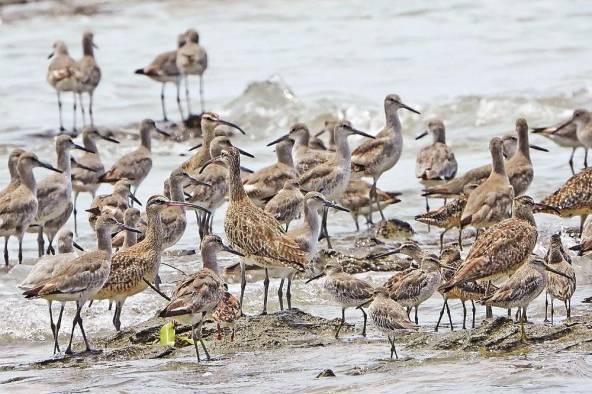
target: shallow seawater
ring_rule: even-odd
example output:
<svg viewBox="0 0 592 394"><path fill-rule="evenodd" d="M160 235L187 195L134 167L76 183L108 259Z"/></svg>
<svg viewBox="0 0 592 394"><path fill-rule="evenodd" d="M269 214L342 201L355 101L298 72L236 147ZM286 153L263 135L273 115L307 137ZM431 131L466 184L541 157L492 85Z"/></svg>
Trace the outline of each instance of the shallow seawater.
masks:
<svg viewBox="0 0 592 394"><path fill-rule="evenodd" d="M115 127L132 124L146 117L160 118L159 85L132 72L148 63L155 54L173 48L176 35L190 26L198 27L210 61L205 81L207 107L242 126L249 134L232 141L257 156L243 163L254 170L272 162L276 156L265 144L281 134L295 121L304 121L317 131L327 115L345 115L358 128L375 134L383 125L382 101L386 93L399 93L405 102L423 112L421 116L402 112L405 144L401 161L378 182L381 189L403 192L402 203L388 209L386 215L411 222L419 241L433 243L438 233L412 221L424 208L420 183L414 178L415 154L427 141L414 141L430 117L440 117L446 122L448 143L454 148L461 172L488 162L487 144L490 137L512 132L515 119L524 116L532 127L565 119L575 107L590 107L590 45L592 4L540 1L535 4L455 1L439 4L375 2L369 5L353 1L150 2L96 2L96 14L52 16L53 3L0 8L0 61L3 77L0 81L0 163L5 163L11 146L23 146L48 160L55 160L52 140L37 136L57 128L55 94L45 81L46 57L54 40L65 39L74 58L79 56L81 31L92 28L99 48L96 55L104 75L95 97L95 119L98 126ZM0 383L0 391L26 392L34 389L43 392L112 390L158 392L171 388L183 391L335 392L362 391L473 391L476 385L494 391L585 391L592 361L589 355L559 353L543 358L526 354L489 358L474 354L427 353L417 349L399 349L409 360L396 362L384 361L388 348L385 340L370 327L370 344L356 344L347 340L329 347L293 348L237 354L195 367L190 349L179 359L100 363L90 368L4 371L3 367L47 359L52 347L45 301L24 301L14 286L25 276L36 255L35 235L25 237L25 264L0 275L0 302L4 313L0 322ZM560 185L571 175L567 163L571 152L537 136L531 141L551 150L532 153L536 176L528 193L539 199ZM153 143L154 169L138 191L142 201L162 190L163 181L196 141L177 143L157 140ZM340 310L325 299L319 285L294 282L294 305L308 312L334 319ZM126 301L122 318L124 327L153 316L163 303L156 294L147 291ZM589 259L574 258L579 284L573 301L574 315L589 307L580 300L590 295L592 272ZM576 219L564 220L545 215L537 217L541 234L537 252L544 253L550 233L579 224ZM84 314L90 336L112 329L106 303L99 303ZM351 241L338 240L354 230L350 217L340 213L330 217L330 231L337 236L337 248L352 248ZM435 296L419 308L422 330L433 330L442 300ZM247 285L246 312L257 313L261 307L263 285L256 281ZM101 143L100 150L107 166L137 143L130 138L117 147ZM167 257L163 260L189 272L201 266L196 256ZM196 220L189 214L190 228L175 249L191 249L197 246ZM95 242L85 217L81 217L80 243L90 249ZM530 307L529 318L541 324L545 303L541 297ZM164 290L169 291L180 274L163 266ZM169 116L177 120L173 86L167 87ZM278 281L273 279L270 290L270 311L278 309L275 293ZM313 379L325 368L334 369L337 379ZM65 126L71 125L70 97L64 97ZM377 284L388 278L388 273L360 275ZM214 230L222 235L223 209L215 215ZM349 310L346 318L360 327L361 315ZM7 168L0 166L0 184L8 183ZM452 315L457 323L463 312L455 302ZM90 205L89 195L80 196L79 209ZM576 168L583 164L582 152L576 153ZM16 243L10 242L10 255L16 257ZM233 257L221 256L224 264L234 261ZM42 170L35 170L39 178L48 175ZM239 287L232 283L230 290L238 294ZM575 241L564 235L567 245ZM65 322L73 316L68 309Z"/></svg>

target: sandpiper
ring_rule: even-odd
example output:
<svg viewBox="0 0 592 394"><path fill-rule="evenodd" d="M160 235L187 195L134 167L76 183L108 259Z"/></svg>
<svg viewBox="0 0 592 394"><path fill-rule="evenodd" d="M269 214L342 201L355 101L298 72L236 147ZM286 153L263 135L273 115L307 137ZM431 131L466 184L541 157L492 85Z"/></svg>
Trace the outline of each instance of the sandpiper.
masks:
<svg viewBox="0 0 592 394"><path fill-rule="evenodd" d="M184 80L187 104L188 116L191 116L190 99L189 95L188 78L189 75L199 75L199 80L200 104L202 113L205 112L205 108L203 88L203 75L208 65L208 59L206 51L199 43L199 35L197 31L193 29L188 29L185 34L185 42L178 48L177 52L176 63L179 71Z"/></svg>
<svg viewBox="0 0 592 394"><path fill-rule="evenodd" d="M358 219L360 215L366 218L368 224L370 221L370 194L372 186L366 181L359 179L350 179L348 186L339 200L342 205L349 210L356 226L356 231L360 230ZM383 209L390 205L402 202L398 197L402 194L397 192L389 192L378 189L376 191L378 200L381 207ZM371 205L372 212L376 212L379 206Z"/></svg>
<svg viewBox="0 0 592 394"><path fill-rule="evenodd" d="M90 207L91 209L89 213L89 222L92 228L94 229L96 220L102 209L107 206L111 208L118 221L123 221L123 216L124 212L129 206L129 199L135 200L140 206L140 202L135 198L131 192L131 183L127 180L119 180L114 185L112 194L100 195L94 198ZM94 210L93 208L98 208L98 210Z"/></svg>
<svg viewBox="0 0 592 394"><path fill-rule="evenodd" d="M138 209L134 208L127 208L124 212L124 224L132 228L136 228L141 218L141 213ZM137 242L138 234L137 232L126 229L124 235L124 239L120 250L124 250L136 244Z"/></svg>
<svg viewBox="0 0 592 394"><path fill-rule="evenodd" d="M78 89L79 82L78 79L78 66L75 60L69 54L66 44L62 41L56 41L53 45L53 51L48 57L51 61L48 67L47 76L47 80L51 86L55 89L57 93L59 115L60 133L66 130L63 125L62 114L62 109L61 92L73 92L73 133L76 133L76 98L75 93Z"/></svg>
<svg viewBox="0 0 592 394"><path fill-rule="evenodd" d="M590 112L584 109L576 109L573 113L571 118L557 127L551 134L556 135L566 128L572 124L576 124L576 135L579 142L583 145L586 150L590 149L592 146L592 116ZM586 168L587 167L587 163L585 163Z"/></svg>
<svg viewBox="0 0 592 394"><path fill-rule="evenodd" d="M10 179L9 183L0 191L0 195L10 192L16 189L20 184L20 180L18 172L18 161L22 155L26 152L24 149L16 148L11 150L9 155L8 162L8 167L9 171Z"/></svg>
<svg viewBox="0 0 592 394"><path fill-rule="evenodd" d="M547 321L547 296L549 296L551 301L551 324L554 324L554 310L553 301L556 299L563 301L566 311L567 320L569 321L571 317L571 299L576 289L576 277L575 272L571 264L571 259L563 249L560 234L553 234L551 237L551 243L545 261L547 265L567 276L567 277L552 273L548 273L547 293L545 303L545 321Z"/></svg>
<svg viewBox="0 0 592 394"><path fill-rule="evenodd" d="M77 76L78 81L77 92L79 97L83 120L83 124L85 121L85 116L83 100L83 93L88 93L89 97L89 109L90 125L94 127L93 104L94 91L98 85L101 79L101 70L96 61L94 54L94 49L99 47L94 42L94 34L91 32L85 32L82 39L83 55L82 59L77 62L78 71Z"/></svg>
<svg viewBox="0 0 592 394"><path fill-rule="evenodd" d="M575 174L573 158L577 149L581 147L585 150L584 167L587 167L588 148L585 147L579 140L577 134L577 126L575 123L571 123L567 126L565 126L558 130L557 129L561 124L549 127L543 127L533 128L532 132L545 137L556 143L558 145L562 147L572 148L572 150L569 161L570 168L573 174Z"/></svg>
<svg viewBox="0 0 592 394"><path fill-rule="evenodd" d="M275 196L268 201L264 210L281 223L286 225L286 231L287 231L291 222L299 218L304 208L304 196L300 190L300 185L298 179L293 179L285 182L284 187L275 194Z"/></svg>
<svg viewBox="0 0 592 394"><path fill-rule="evenodd" d="M212 314L212 318L217 326L217 339L222 340L222 329L226 328L230 328L231 332L230 340L233 341L235 334L235 323L241 316L240 303L237 297L226 290Z"/></svg>

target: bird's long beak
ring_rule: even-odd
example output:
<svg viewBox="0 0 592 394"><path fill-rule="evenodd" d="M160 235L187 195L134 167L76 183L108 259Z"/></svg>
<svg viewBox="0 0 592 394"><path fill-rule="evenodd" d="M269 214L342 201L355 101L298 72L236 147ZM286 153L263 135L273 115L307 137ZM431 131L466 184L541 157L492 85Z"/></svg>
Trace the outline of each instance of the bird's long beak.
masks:
<svg viewBox="0 0 592 394"><path fill-rule="evenodd" d="M131 193L129 193L129 198L134 202L141 206L142 206L142 203Z"/></svg>
<svg viewBox="0 0 592 394"><path fill-rule="evenodd" d="M362 308L367 306L368 305L372 302L372 299L369 300L357 306L356 309L362 309Z"/></svg>
<svg viewBox="0 0 592 394"><path fill-rule="evenodd" d="M114 143L118 144L121 142L117 140L108 136L106 136L97 132L97 134L101 139Z"/></svg>
<svg viewBox="0 0 592 394"><path fill-rule="evenodd" d="M401 102L399 103L400 107L408 110L412 112L417 114L421 114L420 112L405 104Z"/></svg>
<svg viewBox="0 0 592 394"><path fill-rule="evenodd" d="M185 207L199 210L203 211L207 213L210 213L210 211L198 205L192 203L177 201L169 201L168 203L167 201L167 206L172 206Z"/></svg>
<svg viewBox="0 0 592 394"><path fill-rule="evenodd" d="M70 158L71 163L77 166L78 167L91 172L98 172L97 170L86 166L81 164L73 157Z"/></svg>
<svg viewBox="0 0 592 394"><path fill-rule="evenodd" d="M223 250L229 253L239 256L243 257L246 256L242 253L236 250L225 244L223 244Z"/></svg>
<svg viewBox="0 0 592 394"><path fill-rule="evenodd" d="M74 241L73 242L73 246L77 249L81 251L85 251L84 250L79 244Z"/></svg>
<svg viewBox="0 0 592 394"><path fill-rule="evenodd" d="M426 130L424 131L420 134L415 137L415 140L418 140L426 136L427 134L428 136L428 131Z"/></svg>
<svg viewBox="0 0 592 394"><path fill-rule="evenodd" d="M71 147L75 149L81 150L90 153L97 153L84 147L80 145L75 143L76 142L71 141Z"/></svg>
<svg viewBox="0 0 592 394"><path fill-rule="evenodd" d="M52 52L48 55L47 59L51 59L54 55L54 52Z"/></svg>
<svg viewBox="0 0 592 394"><path fill-rule="evenodd" d="M324 272L316 276L312 277L305 282L307 284L315 280L322 278L322 277L326 276L326 273Z"/></svg>
<svg viewBox="0 0 592 394"><path fill-rule="evenodd" d="M557 127L551 134L555 134L555 133L571 124L574 121L573 116L571 118Z"/></svg>
<svg viewBox="0 0 592 394"><path fill-rule="evenodd" d="M532 149L541 151L545 152L549 152L549 150L545 148L539 146L537 145L531 144L528 146Z"/></svg>
<svg viewBox="0 0 592 394"><path fill-rule="evenodd" d="M535 203L535 208L537 208L543 210L551 210L557 214L558 215L560 214L560 210L555 207L545 204L539 203Z"/></svg>
<svg viewBox="0 0 592 394"><path fill-rule="evenodd" d="M93 42L92 41L92 45L95 49L99 49L99 46Z"/></svg>
<svg viewBox="0 0 592 394"><path fill-rule="evenodd" d="M183 175L190 180L191 183L208 187L212 187L212 185L208 183L197 179L185 172L183 172Z"/></svg>
<svg viewBox="0 0 592 394"><path fill-rule="evenodd" d="M229 126L238 130L244 135L246 135L246 133L242 128L235 124L231 122L224 120L220 119L219 118L218 123Z"/></svg>
<svg viewBox="0 0 592 394"><path fill-rule="evenodd" d="M572 278L566 274L562 272L556 270L550 267L549 265L545 264L545 269L548 271L553 273L564 277L571 280Z"/></svg>
<svg viewBox="0 0 592 394"><path fill-rule="evenodd" d="M237 147L236 147L240 154L247 157L251 158L255 158L256 157L252 154Z"/></svg>
<svg viewBox="0 0 592 394"><path fill-rule="evenodd" d="M362 131L361 131L350 126L345 126L349 129L355 134L357 134L368 138L375 139L375 137Z"/></svg>
<svg viewBox="0 0 592 394"><path fill-rule="evenodd" d="M100 215L101 213L101 212L100 208L96 207L94 207L86 210L86 212L96 215Z"/></svg>
<svg viewBox="0 0 592 394"><path fill-rule="evenodd" d="M272 146L283 141L288 139L289 138L289 134L286 134L267 144L267 146Z"/></svg>
<svg viewBox="0 0 592 394"><path fill-rule="evenodd" d="M350 210L344 207L333 202L328 200L324 200L323 203L324 206L336 209L342 211L346 212L350 212Z"/></svg>
<svg viewBox="0 0 592 394"><path fill-rule="evenodd" d="M212 158L204 163L203 167L200 169L199 174L202 174L206 167L212 164L217 163L223 163L220 157L215 157L217 158Z"/></svg>
<svg viewBox="0 0 592 394"><path fill-rule="evenodd" d="M202 143L200 143L188 149L188 151L192 151L197 149L201 147L202 145Z"/></svg>
<svg viewBox="0 0 592 394"><path fill-rule="evenodd" d="M156 127L154 127L157 132L162 135L167 137L171 137L171 135L167 132L155 126Z"/></svg>
<svg viewBox="0 0 592 394"><path fill-rule="evenodd" d="M314 135L316 137L318 137L325 133L327 131L325 127L324 129L321 130Z"/></svg>
<svg viewBox="0 0 592 394"><path fill-rule="evenodd" d="M372 260L373 260L389 256L391 255L400 253L401 249L402 248L395 248L395 249L385 252L377 254L369 255L368 258Z"/></svg>
<svg viewBox="0 0 592 394"><path fill-rule="evenodd" d="M39 165L39 166L50 170L58 173L62 173L64 172L54 167L48 163L38 160L37 161Z"/></svg>
<svg viewBox="0 0 592 394"><path fill-rule="evenodd" d="M240 170L243 172L251 174L255 172L254 171L248 168L241 166L240 165Z"/></svg>
<svg viewBox="0 0 592 394"><path fill-rule="evenodd" d="M442 268L450 270L454 272L456 272L456 268L440 263L439 262L439 266Z"/></svg>
<svg viewBox="0 0 592 394"><path fill-rule="evenodd" d="M141 231L133 227L127 225L123 223L117 222L117 226L121 229L129 231L136 233L141 234Z"/></svg>

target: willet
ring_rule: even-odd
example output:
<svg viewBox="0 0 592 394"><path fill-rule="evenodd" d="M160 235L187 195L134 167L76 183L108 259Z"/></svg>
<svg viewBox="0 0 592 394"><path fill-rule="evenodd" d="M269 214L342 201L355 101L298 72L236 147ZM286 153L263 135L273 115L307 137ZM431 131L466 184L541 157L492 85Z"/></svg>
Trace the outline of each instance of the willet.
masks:
<svg viewBox="0 0 592 394"><path fill-rule="evenodd" d="M38 204L37 195L37 184L34 177L32 169L35 167L43 167L56 172L62 172L49 164L42 162L32 153L23 153L18 162L17 166L20 182L19 186L0 195L0 236L5 237L4 259L7 266L9 260L8 251L8 238L13 235L17 237L19 242L19 250L18 254L19 264L22 263L22 239L30 224L32 224L37 213Z"/></svg>
<svg viewBox="0 0 592 394"><path fill-rule="evenodd" d="M87 192L90 193L93 199L96 197L96 192L100 185L99 178L104 174L105 170L99 154L98 148L95 140L97 137L109 142L119 144L117 140L99 133L95 127L89 126L82 129L82 135L83 145L88 151L76 159L78 165L73 165L71 174L72 182L74 213L74 222L75 234L77 234L77 214L76 205L79 194Z"/></svg>
<svg viewBox="0 0 592 394"><path fill-rule="evenodd" d="M153 283L158 274L164 242L164 231L161 214L166 207L177 206L184 206L198 209L202 208L188 203L172 201L163 196L156 195L149 198L146 204L146 210L148 225L143 240L124 250L118 252L113 256L110 274L104 285L91 299L96 300L108 299L117 303L113 319L114 328L119 332L121 327L120 317L123 305L126 299L143 291Z"/></svg>
<svg viewBox="0 0 592 394"><path fill-rule="evenodd" d="M333 300L341 306L342 314L341 322L336 331L335 338L338 339L339 333L342 327L345 323L345 310L348 308L357 307L367 303L372 299L374 289L370 284L350 274L344 272L342 266L337 263L328 262L325 267L324 272L308 280L307 283L319 278L326 276L323 286L324 290L330 295ZM364 320L362 335L366 336L367 315L363 308L359 308L363 314Z"/></svg>
<svg viewBox="0 0 592 394"><path fill-rule="evenodd" d="M440 291L445 292L461 284L478 280L493 280L510 275L526 262L535 247L538 235L536 224L533 214L533 209L544 207L540 204L535 203L530 196L520 196L513 198L512 217L496 224L485 230L477 239L471 248L465 260L454 276L441 287Z"/></svg>
<svg viewBox="0 0 592 394"><path fill-rule="evenodd" d="M552 234L551 239L550 246L545 260L546 264L557 271L562 273L567 276L563 276L553 273L548 273L547 292L545 302L545 321L547 321L547 296L550 296L551 306L551 324L554 324L554 309L553 302L555 298L563 302L566 310L566 317L569 322L571 315L571 299L576 289L576 275L571 263L571 259L563 249L560 234Z"/></svg>
<svg viewBox="0 0 592 394"><path fill-rule="evenodd" d="M293 179L285 182L284 187L275 194L275 196L268 201L264 210L272 216L279 222L286 225L286 231L288 230L290 223L300 217L304 207L304 196L300 190L300 185L298 179Z"/></svg>
<svg viewBox="0 0 592 394"><path fill-rule="evenodd" d="M545 270L570 279L567 275L548 266L543 259L537 256L528 256L528 262L521 267L490 296L482 300L485 305L509 309L510 308L519 308L521 331L520 339L524 342L527 338L524 328L524 324L526 317L526 310L528 306L534 299L540 295L547 285L547 277Z"/></svg>
<svg viewBox="0 0 592 394"><path fill-rule="evenodd" d="M188 29L185 34L185 41L183 45L178 48L176 62L178 69L184 80L188 113L188 117L191 115L190 100L189 94L188 79L188 75L199 75L199 80L200 104L202 113L205 112L205 108L203 88L203 75L208 65L208 60L206 51L199 43L199 35L197 31L193 29Z"/></svg>
<svg viewBox="0 0 592 394"><path fill-rule="evenodd" d="M555 126L534 128L532 132L547 138L554 142L558 145L562 147L572 148L569 163L572 174L575 174L573 160L576 149L580 147L584 148L585 154L584 167L587 167L588 148L585 147L579 140L577 134L577 126L575 123L571 123L567 126L565 126L558 130L557 129L561 124Z"/></svg>
<svg viewBox="0 0 592 394"><path fill-rule="evenodd" d="M170 82L175 84L177 93L176 97L178 109L182 120L184 119L179 92L180 88L180 73L176 63L177 59L177 50L172 51L167 51L156 56L152 62L145 67L135 70L135 74L145 75L153 80L161 83L161 95L160 95L163 117L163 121L168 121L165 102L165 90L166 84ZM185 44L185 34L178 35L177 44L177 48L179 48Z"/></svg>
<svg viewBox="0 0 592 394"><path fill-rule="evenodd" d="M10 179L9 183L0 191L0 195L2 195L14 191L20 184L20 180L18 172L18 161L22 155L26 152L24 149L16 148L11 150L9 155L8 162L8 167L9 171Z"/></svg>
<svg viewBox="0 0 592 394"><path fill-rule="evenodd" d="M56 137L55 144L57 156L57 167L61 172L57 174L50 175L42 180L38 183L37 192L38 207L35 219L33 223L36 227L33 231L37 230L38 238L37 240L39 256L44 255L44 234L47 233L50 245L52 244L53 238L59 229L68 219L72 211L72 190L70 149L78 149L83 151L92 153L93 152L75 143L69 135L60 135ZM49 231L45 231L45 223L51 221L55 221L49 227Z"/></svg>
<svg viewBox="0 0 592 394"><path fill-rule="evenodd" d="M240 303L237 297L226 290L212 314L212 318L217 326L217 339L222 340L222 328L231 328L231 336L230 340L233 341L235 333L235 323L241 316Z"/></svg>
<svg viewBox="0 0 592 394"><path fill-rule="evenodd" d="M384 104L386 119L386 125L376 136L375 140L365 142L352 152L352 162L354 171L364 176L372 177L373 183L370 204L373 204L372 199L378 205L382 220L386 219L380 206L376 194L377 181L383 173L394 167L401 155L403 146L402 128L397 111L402 108L418 114L419 112L403 103L398 95L394 94L390 94L385 97ZM372 219L372 213L369 218Z"/></svg>
<svg viewBox="0 0 592 394"><path fill-rule="evenodd" d="M408 315L403 307L395 301L390 298L388 291L384 288L380 287L373 290L373 299L368 308L371 320L380 331L387 336L390 346L390 358L394 353L397 360L398 357L395 346L395 336L398 330L415 330L419 329L409 319Z"/></svg>
<svg viewBox="0 0 592 394"><path fill-rule="evenodd" d="M328 160L321 164L317 165L301 175L299 180L302 189L308 191L317 191L321 193L328 199L338 201L346 190L351 177L351 154L347 138L355 134L374 139L374 137L350 126L349 122L343 121L336 126L335 130L335 134L337 145L337 151L332 159ZM327 210L324 210L321 230L321 234L326 240L330 249L331 245L326 223L327 217Z"/></svg>
<svg viewBox="0 0 592 394"><path fill-rule="evenodd" d="M209 234L204 236L201 245L203 268L180 283L175 290L168 305L159 313L159 317L170 318L192 325L192 338L195 348L197 361L200 362L198 346L199 341L209 361L210 357L203 341L201 329L205 319L211 316L227 292L224 283L219 274L216 253L223 251L243 256L242 254L223 244L222 240L216 235Z"/></svg>
<svg viewBox="0 0 592 394"><path fill-rule="evenodd" d="M367 182L360 179L351 179L346 189L340 199L340 203L349 210L356 226L356 231L360 230L358 219L360 215L366 218L366 220L369 224L370 218L370 194L372 186ZM396 192L388 192L377 189L376 192L379 203L382 209L386 208L387 206L401 202L402 201L398 198L402 193ZM371 205L372 212L376 212L379 206Z"/></svg>
<svg viewBox="0 0 592 394"><path fill-rule="evenodd" d="M254 204L248 197L243 187L240 175L240 152L234 146L227 150L223 150L220 156L207 161L205 167L215 162L224 163L228 170L230 187L229 194L229 204L226 212L224 224L226 236L233 246L238 247L245 255L246 259L265 269L263 314L267 313L267 299L269 284L268 268L279 267L288 267L303 272L307 259L306 253L299 248L298 244L287 236L279 223L272 217ZM246 285L245 265L242 261L241 268L241 310L243 305L244 289Z"/></svg>
<svg viewBox="0 0 592 394"><path fill-rule="evenodd" d="M57 92L60 128L60 132L66 131L63 126L61 92L73 92L73 133L76 133L76 92L78 89L78 66L75 60L69 54L66 44L62 41L56 41L53 45L53 50L48 58L52 59L48 67L47 80L49 83Z"/></svg>
<svg viewBox="0 0 592 394"><path fill-rule="evenodd" d="M93 103L94 91L98 85L101 79L101 70L98 65L94 56L94 49L99 47L94 42L94 34L91 32L85 32L82 39L83 55L82 59L77 62L78 74L77 73L78 85L77 92L79 97L83 120L83 124L85 121L85 116L83 98L83 93L87 93L89 96L89 114L91 126L94 126L93 107Z"/></svg>
<svg viewBox="0 0 592 394"><path fill-rule="evenodd" d="M146 177L152 168L151 147L151 133L155 131L169 138L169 134L157 128L153 120L149 119L145 119L140 124L139 133L140 131L140 146L135 150L120 157L111 168L100 177L101 182L113 183L119 180L124 179L128 180L134 188L132 195L135 195L139 186Z"/></svg>
<svg viewBox="0 0 592 394"><path fill-rule="evenodd" d="M81 311L85 304L105 283L110 273L112 253L111 244L111 232L118 227L126 226L118 222L108 208L101 213L96 225L98 244L98 250L85 253L69 262L56 267L49 279L36 287L23 293L28 298L43 298L49 301L76 302L77 310L73 322L69 344L65 354L72 354L72 341L75 327L78 323L84 339L87 353L92 350L86 336L81 315Z"/></svg>
<svg viewBox="0 0 592 394"><path fill-rule="evenodd" d="M141 216L141 212L135 208L127 208L124 212L124 224L131 228L135 228L140 220ZM137 232L126 229L124 235L124 239L122 245L121 250L127 249L137 243Z"/></svg>
<svg viewBox="0 0 592 394"><path fill-rule="evenodd" d="M247 194L252 201L262 207L266 199L274 196L284 185L286 181L298 179L298 173L294 167L294 163L292 157L292 149L294 145L294 141L290 138L284 138L274 146L276 147L277 162L269 166L263 168L249 175L244 183L244 187Z"/></svg>
<svg viewBox="0 0 592 394"><path fill-rule="evenodd" d="M89 223L94 230L96 220L102 209L107 206L114 210L113 214L114 214L118 221L123 221L123 216L124 212L129 206L129 199L135 199L135 198L131 192L131 183L127 180L120 180L115 183L112 194L100 195L94 198L90 206L91 210L89 213ZM141 204L136 198L135 202ZM93 210L93 208L98 208L98 210Z"/></svg>
<svg viewBox="0 0 592 394"><path fill-rule="evenodd" d="M73 240L73 233L68 230L63 230L59 233L58 242L58 255L54 256L45 256L40 258L35 264L27 276L17 287L24 291L30 290L39 286L51 278L53 273L60 265L68 263L80 255L74 251L74 247L82 251L84 250ZM54 324L52 306L52 300L48 298L48 304L50 320L50 325L54 341L54 354L60 351L58 340L58 333L60 328L62 315L64 308L64 303L62 301L57 324Z"/></svg>

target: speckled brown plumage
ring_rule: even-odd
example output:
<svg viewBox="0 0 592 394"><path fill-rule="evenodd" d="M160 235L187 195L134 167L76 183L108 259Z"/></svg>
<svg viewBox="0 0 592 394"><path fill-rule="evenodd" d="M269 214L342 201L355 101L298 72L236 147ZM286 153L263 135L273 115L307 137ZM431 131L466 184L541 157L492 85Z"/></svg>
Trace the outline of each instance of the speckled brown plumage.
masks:
<svg viewBox="0 0 592 394"><path fill-rule="evenodd" d="M586 168L581 171L567 180L559 189L549 196L544 198L541 203L551 206L558 210L561 217L569 217L582 215L586 215L592 211L592 168ZM540 209L536 212L543 212L557 215L557 212L547 209Z"/></svg>

